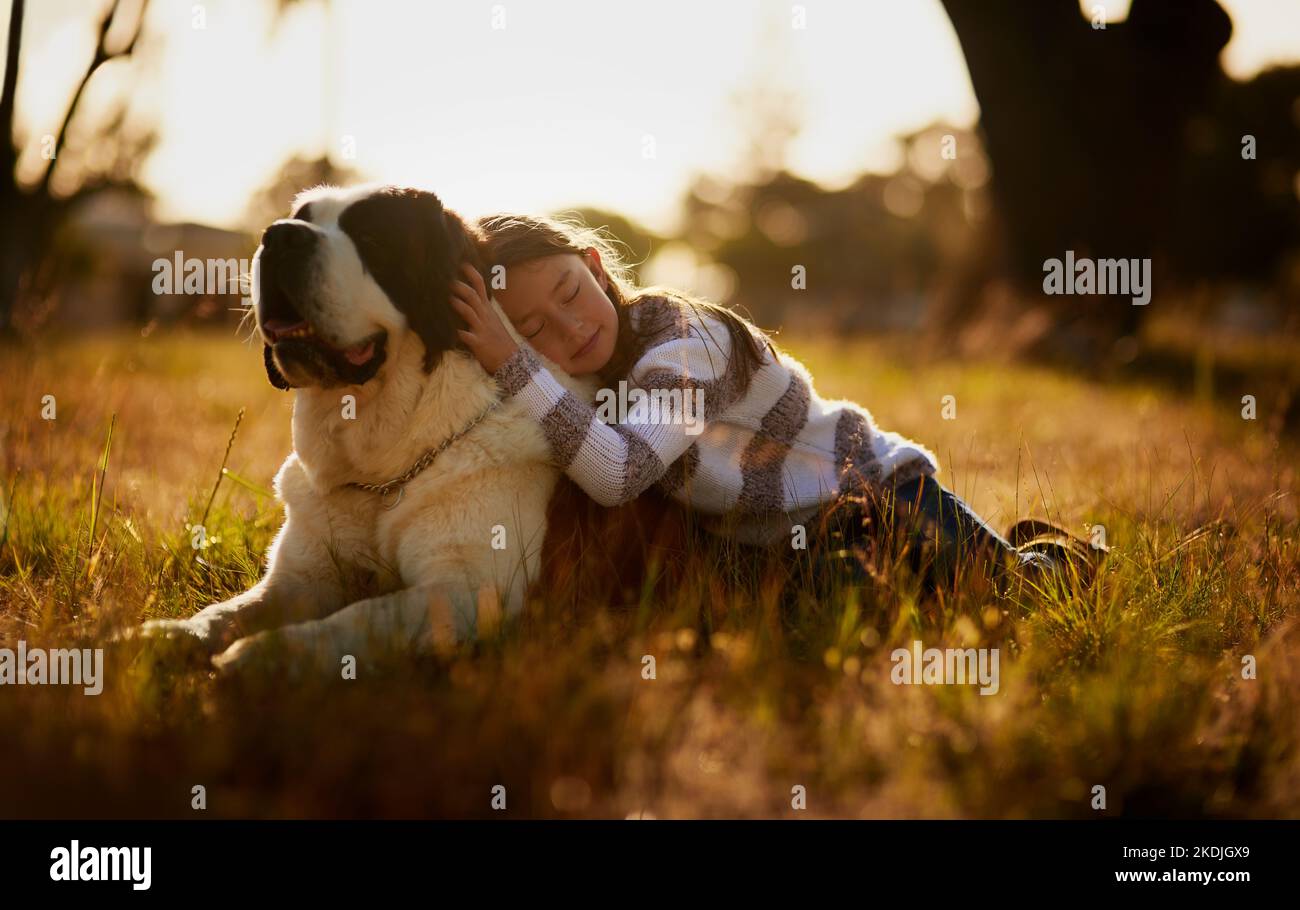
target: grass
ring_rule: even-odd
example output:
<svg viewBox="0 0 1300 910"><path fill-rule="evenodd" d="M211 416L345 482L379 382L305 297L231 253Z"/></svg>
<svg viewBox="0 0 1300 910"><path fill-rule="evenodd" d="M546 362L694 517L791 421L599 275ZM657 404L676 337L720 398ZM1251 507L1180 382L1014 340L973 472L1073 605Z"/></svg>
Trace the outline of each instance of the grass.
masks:
<svg viewBox="0 0 1300 910"><path fill-rule="evenodd" d="M90 698L72 687L0 686L0 812L13 817L193 817L194 787L205 788L207 817L488 817L492 786L506 786L508 817L895 817L1300 816L1300 555L1297 551L1297 441L1267 419L1243 420L1237 407L1137 380L1107 385L1014 364L936 362L919 369L882 343L782 336L782 343L808 363L823 394L863 401L882 425L922 440L941 455L942 480L999 528L1024 515L1048 516L1082 533L1101 524L1114 551L1098 584L1083 596L1001 597L977 576L925 595L904 563L882 559L867 587L783 585L723 544L691 551L668 589L648 586L596 604L548 603L544 591L507 635L456 654L354 682L220 686L206 673L158 673L141 666L106 667L104 693ZM152 617L186 615L251 585L280 518L269 481L290 447L291 398L266 385L257 352L221 336L161 332L68 341L0 355L0 644L95 648L113 630ZM1000 647L1001 691L983 698L970 686L894 686L889 652L918 638L928 647ZM794 786L807 789L806 811L790 808ZM1106 787L1105 812L1090 808L1095 785ZM1242 679L1243 656L1256 658L1257 679ZM940 418L945 395L955 396L956 419ZM642 678L643 656L655 656L656 679ZM204 547L192 548L193 525L204 525ZM56 418L41 416L52 394Z"/></svg>

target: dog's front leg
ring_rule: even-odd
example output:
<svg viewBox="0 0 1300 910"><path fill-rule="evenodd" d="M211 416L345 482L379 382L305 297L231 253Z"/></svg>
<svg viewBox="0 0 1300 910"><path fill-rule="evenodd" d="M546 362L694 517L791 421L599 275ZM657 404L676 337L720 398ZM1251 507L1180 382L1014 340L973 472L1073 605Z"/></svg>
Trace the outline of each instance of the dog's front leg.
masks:
<svg viewBox="0 0 1300 910"><path fill-rule="evenodd" d="M319 615L341 602L341 592L319 584L316 580L277 578L267 575L252 588L225 601L213 604L188 618L149 620L140 627L139 636L145 639L166 639L173 643L177 651L193 650L207 656L218 653L240 638L267 629Z"/></svg>
<svg viewBox="0 0 1300 910"><path fill-rule="evenodd" d="M353 658L357 667L373 668L417 654L447 654L463 643L493 634L500 628L502 609L496 588L488 583L476 590L432 584L408 588L382 596L359 601L324 619L271 630L240 639L212 661L225 674L237 673L255 665L270 666L276 656L282 656L292 670L312 673L338 674L345 658Z"/></svg>
<svg viewBox="0 0 1300 910"><path fill-rule="evenodd" d="M146 622L138 630L138 637L179 655L207 658L222 651L238 639L270 628L328 615L344 605L344 587L326 542L311 523L300 520L296 510L286 508L286 521L269 551L267 572L253 587L225 601L213 604L186 619L157 619Z"/></svg>

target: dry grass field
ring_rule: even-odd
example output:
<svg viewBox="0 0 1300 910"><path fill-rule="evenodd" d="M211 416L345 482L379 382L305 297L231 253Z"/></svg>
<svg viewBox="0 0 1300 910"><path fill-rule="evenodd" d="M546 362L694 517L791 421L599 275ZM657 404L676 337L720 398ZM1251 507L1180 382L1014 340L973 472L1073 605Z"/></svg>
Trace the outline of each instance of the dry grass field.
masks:
<svg viewBox="0 0 1300 910"><path fill-rule="evenodd" d="M861 400L883 425L924 441L941 456L942 479L999 528L1020 516L1048 516L1082 533L1100 524L1113 551L1095 588L1083 595L1008 599L975 582L924 596L902 566L882 565L868 590L777 593L723 548L690 552L681 586L581 610L552 606L542 590L504 637L357 681L221 683L211 674L108 661L101 695L61 686L0 686L0 816L38 817L490 817L490 788L505 785L508 817L1069 817L1127 816L1300 817L1300 560L1296 493L1300 443L1272 412L1297 385L1296 350L1220 348L1183 387L1136 375L1096 381L1034 367L984 362L909 364L884 343L780 336L809 366L823 395ZM291 397L266 384L259 352L226 336L152 331L0 350L0 645L97 647L115 630L151 617L187 615L252 584L281 515L268 487L290 444ZM920 638L928 646L998 647L1002 656L1000 691L983 697L971 686L897 686L890 681L890 651ZM1231 362L1242 388L1213 387L1218 368ZM203 522L208 546L195 554L186 526ZM1258 419L1242 419L1240 396L1256 395ZM657 679L642 679L642 656L656 656ZM806 787L806 810L791 809L793 787ZM1106 787L1105 811L1090 807L1095 785ZM206 788L207 809L190 807L196 785ZM940 418L946 395L954 396L956 419ZM1256 678L1242 679L1244 656L1255 657ZM244 415L220 473L239 411Z"/></svg>

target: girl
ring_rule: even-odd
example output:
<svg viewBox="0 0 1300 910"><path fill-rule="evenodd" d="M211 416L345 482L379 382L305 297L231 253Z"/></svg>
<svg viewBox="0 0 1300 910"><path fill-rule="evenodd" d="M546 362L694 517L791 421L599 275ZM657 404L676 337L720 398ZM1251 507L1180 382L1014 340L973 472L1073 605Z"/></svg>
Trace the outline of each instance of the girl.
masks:
<svg viewBox="0 0 1300 910"><path fill-rule="evenodd" d="M496 214L478 223L487 238L486 262L492 273L506 278L494 298L526 344L518 344L492 307L481 275L470 265L463 266L463 281L452 282L452 303L468 326L458 334L507 397L517 397L541 425L559 465L591 497L606 507L628 502L654 486L702 514L705 528L756 545L789 540L793 525L828 520L853 543L904 518L904 528L946 575L967 555L990 560L997 574L1014 567L1037 576L1057 569L1059 561L1040 548L1016 548L973 513L964 502L932 478L939 465L930 450L895 433L878 429L867 411L852 402L822 400L805 369L753 325L728 309L665 288L635 288L612 245L595 230L543 217ZM612 423L558 383L536 354L572 376L595 376L606 389L642 389L646 397Z"/></svg>

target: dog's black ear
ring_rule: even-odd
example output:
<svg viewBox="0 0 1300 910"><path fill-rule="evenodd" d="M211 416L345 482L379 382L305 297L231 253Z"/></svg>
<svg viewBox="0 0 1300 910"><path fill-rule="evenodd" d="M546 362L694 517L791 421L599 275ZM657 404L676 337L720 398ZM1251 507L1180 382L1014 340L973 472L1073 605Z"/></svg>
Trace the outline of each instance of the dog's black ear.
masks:
<svg viewBox="0 0 1300 910"><path fill-rule="evenodd" d="M282 374L274 362L271 346L264 343L264 363L268 378L272 385L277 388L283 390L291 390L293 387Z"/></svg>
<svg viewBox="0 0 1300 910"><path fill-rule="evenodd" d="M366 269L398 309L403 312L411 329L422 339L425 348L424 369L429 373L447 350L466 349L456 332L466 326L450 305L450 283L464 260L482 268L478 251L482 238L455 213L445 210L436 194L418 189L387 187L349 205L338 222L354 243Z"/></svg>
<svg viewBox="0 0 1300 910"><path fill-rule="evenodd" d="M456 331L467 326L450 305L450 285L459 266L460 245L450 228L456 216L446 212L435 194L415 191L408 213L416 229L409 235L420 244L412 253L412 263L419 263L417 282L422 286L419 292L406 298L407 303L397 303L403 310L411 327L421 338L425 347L424 369L427 374L438 364L444 352L464 347Z"/></svg>

